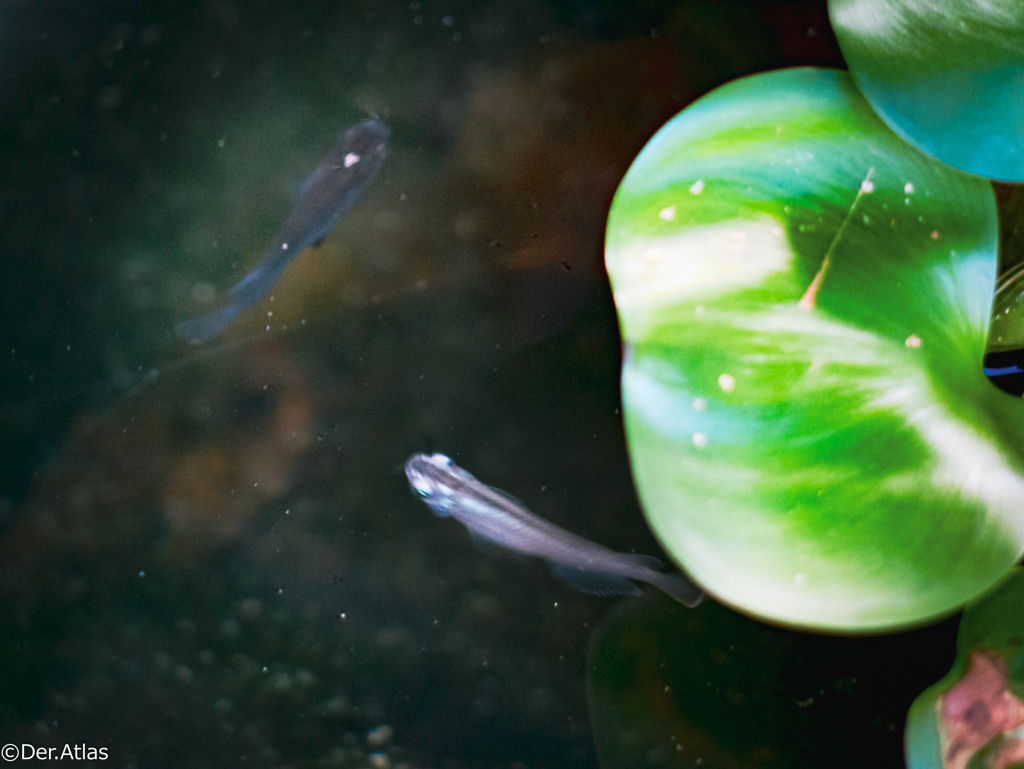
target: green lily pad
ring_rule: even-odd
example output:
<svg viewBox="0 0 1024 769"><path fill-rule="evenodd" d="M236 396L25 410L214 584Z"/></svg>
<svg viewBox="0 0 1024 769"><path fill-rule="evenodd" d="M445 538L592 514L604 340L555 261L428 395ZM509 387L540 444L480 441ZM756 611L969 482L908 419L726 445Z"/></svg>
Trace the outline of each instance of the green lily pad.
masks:
<svg viewBox="0 0 1024 769"><path fill-rule="evenodd" d="M980 3L963 0L829 0L829 11L833 29L852 75L872 106L895 131L916 147L960 169L991 178L1024 182L1024 4L1018 0L986 0Z"/></svg>
<svg viewBox="0 0 1024 769"><path fill-rule="evenodd" d="M919 696L909 710L905 735L905 753L909 769L949 769L953 767L971 767L997 769L1024 766L1024 607L1024 573L1018 570L1003 586L965 609L957 639L957 655L951 670L944 678Z"/></svg>
<svg viewBox="0 0 1024 769"><path fill-rule="evenodd" d="M625 423L634 476L649 524L673 557L718 599L762 618L807 627L861 632L918 623L951 611L997 582L1024 552L1024 404L997 390L981 373L996 274L997 225L992 185L921 154L891 133L844 72L795 68L751 77L725 85L688 107L659 131L637 158L618 189L609 217L605 252L625 345L622 385Z"/></svg>

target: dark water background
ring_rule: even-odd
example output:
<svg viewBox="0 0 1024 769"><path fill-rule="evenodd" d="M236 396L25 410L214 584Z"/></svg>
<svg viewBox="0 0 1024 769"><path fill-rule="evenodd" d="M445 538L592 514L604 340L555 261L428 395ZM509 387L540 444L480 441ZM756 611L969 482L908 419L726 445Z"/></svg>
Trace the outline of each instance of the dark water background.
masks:
<svg viewBox="0 0 1024 769"><path fill-rule="evenodd" d="M2 743L106 747L109 766L597 767L585 694L586 652L593 628L615 602L574 593L533 562L480 554L457 524L435 519L408 491L401 465L413 451L443 451L484 480L521 497L534 511L616 549L658 553L633 493L618 409L619 340L602 254L607 205L632 158L662 123L703 92L743 74L798 64L842 65L821 2L369 2L9 3L0 8L0 513L0 733ZM925 631L863 642L805 636L760 626L801 684L776 704L786 719L800 718L804 748L837 766L900 766L901 719L914 695L949 669L955 623ZM268 298L215 341L194 349L173 338L172 328L246 273L287 213L293 191L345 126L377 114L393 129L393 146L380 177L321 245L298 258ZM725 735L720 748L650 765L746 766Z"/></svg>

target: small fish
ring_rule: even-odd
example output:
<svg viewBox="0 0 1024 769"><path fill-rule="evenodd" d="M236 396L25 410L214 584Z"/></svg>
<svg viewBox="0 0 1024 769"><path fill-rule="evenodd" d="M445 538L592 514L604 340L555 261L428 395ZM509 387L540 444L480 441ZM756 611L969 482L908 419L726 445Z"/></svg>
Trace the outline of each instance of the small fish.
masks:
<svg viewBox="0 0 1024 769"><path fill-rule="evenodd" d="M1024 373L1024 369L1021 368L1015 365L1003 367L984 367L983 370L984 374L990 377L1006 376Z"/></svg>
<svg viewBox="0 0 1024 769"><path fill-rule="evenodd" d="M644 555L617 552L565 530L530 512L515 498L500 490L482 483L443 454L416 453L407 460L405 471L411 488L437 516L449 516L465 525L475 540L493 543L517 552L545 559L553 573L578 590L602 595L621 594L641 595L641 591L630 580L646 581L688 607L696 607L704 597L703 591L681 574L662 573L659 559Z"/></svg>
<svg viewBox="0 0 1024 769"><path fill-rule="evenodd" d="M192 344L204 342L222 331L238 313L254 304L266 295L291 261L310 245L318 245L336 222L355 201L378 173L386 154L390 131L380 120L366 119L341 133L330 152L302 184L292 211L254 269L227 292L227 299L222 306L206 315L179 323L176 327L177 335Z"/></svg>

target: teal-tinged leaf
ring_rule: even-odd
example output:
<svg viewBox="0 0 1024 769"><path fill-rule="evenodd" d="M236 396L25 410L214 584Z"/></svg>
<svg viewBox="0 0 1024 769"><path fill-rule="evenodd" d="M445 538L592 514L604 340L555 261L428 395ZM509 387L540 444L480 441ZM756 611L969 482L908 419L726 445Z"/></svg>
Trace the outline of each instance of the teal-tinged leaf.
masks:
<svg viewBox="0 0 1024 769"><path fill-rule="evenodd" d="M726 85L693 104L664 126L639 155L616 193L609 218L606 254L626 350L622 379L624 414L634 476L649 523L668 551L717 598L760 617L807 627L862 631L918 623L953 610L1000 580L1024 551L1024 404L997 390L981 373L995 281L997 226L991 185L915 151L886 128L844 72L799 68L755 76Z"/></svg>
<svg viewBox="0 0 1024 769"><path fill-rule="evenodd" d="M920 149L960 169L991 178L1024 182L1024 2L1013 0L829 0L829 11L832 25L850 71L869 102L896 132Z"/></svg>
<svg viewBox="0 0 1024 769"><path fill-rule="evenodd" d="M909 711L904 738L908 769L948 769L952 767L973 767L995 769L1024 765L1024 607L1024 572L1018 571L992 594L969 605L964 612L957 640L957 655L950 673L916 698Z"/></svg>

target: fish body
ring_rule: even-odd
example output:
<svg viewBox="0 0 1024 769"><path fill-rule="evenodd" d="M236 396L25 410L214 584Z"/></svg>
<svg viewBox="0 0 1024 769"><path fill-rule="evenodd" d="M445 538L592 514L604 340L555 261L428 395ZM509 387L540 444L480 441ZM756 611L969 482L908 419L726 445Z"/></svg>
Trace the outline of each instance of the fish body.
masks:
<svg viewBox="0 0 1024 769"><path fill-rule="evenodd" d="M1012 364L1011 366L1001 367L983 367L983 373L990 377L1006 376L1024 373L1024 369L1022 369L1018 366Z"/></svg>
<svg viewBox="0 0 1024 769"><path fill-rule="evenodd" d="M638 594L642 592L629 580L636 580L652 584L687 606L696 606L704 597L703 591L683 575L661 572L659 559L644 555L617 552L566 530L527 510L521 502L505 492L482 483L443 454L418 454L409 457L405 469L410 486L436 515L451 517L463 524L475 538L485 540L517 552L545 559L556 575L581 591L602 594Z"/></svg>
<svg viewBox="0 0 1024 769"><path fill-rule="evenodd" d="M306 248L320 242L337 221L357 199L377 174L386 155L390 131L380 120L367 119L341 133L330 152L302 184L291 212L253 270L227 292L226 301L217 309L205 315L178 324L176 330L179 336L194 345L205 341L222 331L238 313L254 304L267 294L291 261Z"/></svg>

